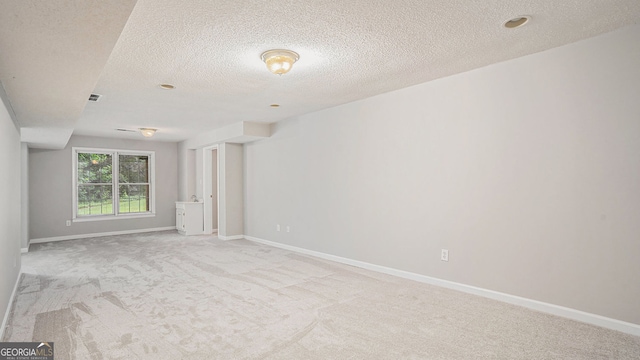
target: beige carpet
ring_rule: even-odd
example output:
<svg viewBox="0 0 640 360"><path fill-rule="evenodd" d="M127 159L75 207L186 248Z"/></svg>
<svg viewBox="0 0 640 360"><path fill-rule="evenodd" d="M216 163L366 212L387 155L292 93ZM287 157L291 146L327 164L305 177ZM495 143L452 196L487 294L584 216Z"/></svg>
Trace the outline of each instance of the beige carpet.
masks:
<svg viewBox="0 0 640 360"><path fill-rule="evenodd" d="M4 341L55 341L56 359L445 359L640 359L640 338L487 299L309 257L243 240L224 242L209 236L183 237L174 232L144 234L87 239L35 245L23 257L23 271Z"/></svg>

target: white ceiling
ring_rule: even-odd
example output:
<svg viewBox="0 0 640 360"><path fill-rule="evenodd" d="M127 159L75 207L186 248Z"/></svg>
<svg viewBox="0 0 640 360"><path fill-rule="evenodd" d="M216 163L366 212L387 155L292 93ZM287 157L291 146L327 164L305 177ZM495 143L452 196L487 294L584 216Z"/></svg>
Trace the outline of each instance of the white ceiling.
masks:
<svg viewBox="0 0 640 360"><path fill-rule="evenodd" d="M57 135L66 129L76 134L112 137L141 138L139 134L114 130L151 127L160 129L153 140L178 141L240 121L272 122L552 48L640 22L640 0L396 0L392 1L338 0L283 0L279 1L217 0L106 0L0 0L0 79L20 125L46 133L51 129L51 146L64 146L69 137ZM300 58L289 74L278 76L269 73L260 59L260 53L273 48L285 48L299 52ZM533 19L520 29L505 29L502 25L507 19L527 14ZM104 95L98 103L85 101L91 92ZM174 84L176 89L167 91L158 87L162 83ZM280 108L270 108L273 103L281 104Z"/></svg>

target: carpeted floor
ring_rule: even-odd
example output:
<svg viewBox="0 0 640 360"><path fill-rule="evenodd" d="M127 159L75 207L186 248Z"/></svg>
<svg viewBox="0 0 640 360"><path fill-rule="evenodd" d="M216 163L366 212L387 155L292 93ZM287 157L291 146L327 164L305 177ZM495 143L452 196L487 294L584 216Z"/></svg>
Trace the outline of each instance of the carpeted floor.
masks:
<svg viewBox="0 0 640 360"><path fill-rule="evenodd" d="M3 341L54 341L57 359L420 359L640 359L640 338L475 296L301 255L243 240L224 242L210 236L183 237L172 231L68 241L35 245L23 257L23 273Z"/></svg>

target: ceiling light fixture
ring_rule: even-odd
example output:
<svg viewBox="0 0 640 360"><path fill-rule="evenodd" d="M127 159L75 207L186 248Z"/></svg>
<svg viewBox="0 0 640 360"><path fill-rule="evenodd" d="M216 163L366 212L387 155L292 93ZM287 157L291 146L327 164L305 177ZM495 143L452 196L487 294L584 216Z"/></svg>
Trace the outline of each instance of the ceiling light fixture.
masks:
<svg viewBox="0 0 640 360"><path fill-rule="evenodd" d="M159 85L162 89L169 90L175 89L175 86L170 84L161 84Z"/></svg>
<svg viewBox="0 0 640 360"><path fill-rule="evenodd" d="M519 16L505 22L503 25L505 28L509 28L510 29L520 27L524 25L530 20L530 16Z"/></svg>
<svg viewBox="0 0 640 360"><path fill-rule="evenodd" d="M289 50L277 49L269 50L261 54L261 59L266 64L268 69L274 74L281 75L287 73L292 67L295 62L299 59L299 55L295 52Z"/></svg>
<svg viewBox="0 0 640 360"><path fill-rule="evenodd" d="M139 130L143 136L148 138L153 136L157 130L158 129L148 128L139 128Z"/></svg>
<svg viewBox="0 0 640 360"><path fill-rule="evenodd" d="M275 108L277 108L281 106L278 104L271 104L270 107Z"/></svg>

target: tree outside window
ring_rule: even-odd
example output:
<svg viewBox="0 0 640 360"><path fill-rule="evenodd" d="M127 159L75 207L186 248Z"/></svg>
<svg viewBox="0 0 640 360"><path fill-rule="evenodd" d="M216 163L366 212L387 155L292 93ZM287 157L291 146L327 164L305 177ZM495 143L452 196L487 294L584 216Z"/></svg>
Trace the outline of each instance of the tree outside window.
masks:
<svg viewBox="0 0 640 360"><path fill-rule="evenodd" d="M152 152L138 153L130 151L123 151L96 149L74 149L76 163L75 170L75 218L84 218L142 214L148 214L153 212L152 185L151 181L152 177L154 155Z"/></svg>

